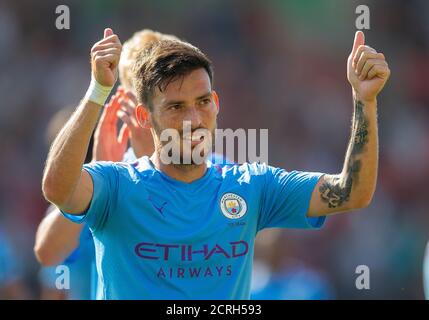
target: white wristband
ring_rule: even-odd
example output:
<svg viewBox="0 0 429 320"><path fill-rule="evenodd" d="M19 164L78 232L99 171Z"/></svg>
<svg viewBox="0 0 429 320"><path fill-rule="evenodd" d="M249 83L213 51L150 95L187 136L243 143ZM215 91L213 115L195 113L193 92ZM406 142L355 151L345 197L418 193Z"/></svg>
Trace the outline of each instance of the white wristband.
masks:
<svg viewBox="0 0 429 320"><path fill-rule="evenodd" d="M95 79L92 75L90 84L88 89L85 95L84 99L93 102L102 106L104 105L107 99L108 98L113 87L104 86L98 83L96 79Z"/></svg>

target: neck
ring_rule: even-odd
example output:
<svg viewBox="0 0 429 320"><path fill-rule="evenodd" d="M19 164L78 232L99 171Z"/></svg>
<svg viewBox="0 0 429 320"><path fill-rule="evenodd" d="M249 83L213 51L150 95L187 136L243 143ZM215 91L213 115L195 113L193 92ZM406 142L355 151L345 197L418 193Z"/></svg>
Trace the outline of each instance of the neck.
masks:
<svg viewBox="0 0 429 320"><path fill-rule="evenodd" d="M162 163L157 152L155 152L150 158L154 166L159 170L170 177L181 182L190 183L202 177L206 173L207 167L206 161L202 164L198 165L188 165L166 164Z"/></svg>

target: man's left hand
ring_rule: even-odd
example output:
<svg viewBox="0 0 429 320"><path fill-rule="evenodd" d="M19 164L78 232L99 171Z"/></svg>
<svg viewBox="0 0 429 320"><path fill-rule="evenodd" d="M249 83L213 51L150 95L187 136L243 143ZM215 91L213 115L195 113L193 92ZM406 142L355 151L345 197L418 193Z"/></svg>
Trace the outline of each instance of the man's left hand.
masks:
<svg viewBox="0 0 429 320"><path fill-rule="evenodd" d="M379 92L382 90L390 75L390 70L383 54L384 53L379 53L374 49L366 45L363 31L357 31L355 37L352 51L348 58L347 67L347 76L349 81L353 88L356 98L363 102L374 102Z"/></svg>

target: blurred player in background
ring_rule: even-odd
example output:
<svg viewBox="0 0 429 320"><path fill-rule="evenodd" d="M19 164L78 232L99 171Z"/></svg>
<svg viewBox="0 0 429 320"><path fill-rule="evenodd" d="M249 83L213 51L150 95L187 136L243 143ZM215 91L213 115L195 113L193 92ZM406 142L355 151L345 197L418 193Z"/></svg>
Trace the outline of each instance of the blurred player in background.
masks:
<svg viewBox="0 0 429 320"><path fill-rule="evenodd" d="M254 240L257 231L272 227L295 228L319 228L323 223L326 215L362 208L369 204L375 190L378 164L377 97L390 75L384 55L365 45L363 32L357 32L347 64L347 76L353 90L354 112L352 133L342 172L336 175L294 171L290 172L262 164L244 164L216 170L206 162L198 163L165 163L161 157L165 143L160 137L164 129L175 129L180 133L179 148L181 161L188 155L182 145L189 142L195 148L209 144L210 138L201 138L201 132L212 134L216 127L219 104L218 96L212 88L213 76L211 63L201 51L188 43L175 40L159 40L139 55L133 66L134 87L138 101L136 115L140 125L151 130L156 149L151 158L143 157L133 164L105 162L96 162L83 166L83 159L100 111L115 83L122 47L118 37L111 29L106 29L103 38L92 47L92 81L85 97L52 145L47 161L43 181L44 196L60 208L70 220L88 223L94 237L102 299L148 298L169 299L249 299ZM187 119L192 123L192 135L183 135L182 126Z"/></svg>
<svg viewBox="0 0 429 320"><path fill-rule="evenodd" d="M39 277L42 284L42 298L51 299L94 299L96 295L96 278L94 245L89 229L83 225L79 225L71 222L62 215L56 207L52 206L47 210L47 215L41 222L37 231L34 251L39 262L46 267L41 270ZM167 39L177 39L176 37L146 29L135 33L129 40L124 43L122 56L118 67L121 86L113 96L101 115L94 137L92 160L117 161L132 161L144 155L151 155L154 149L152 136L149 129L141 128L135 119L134 110L136 101L132 85L131 74L129 69L137 54L149 44L162 38ZM55 272L57 264L64 264L70 268L71 284L67 295L55 288L55 279L59 276ZM73 110L60 110L48 127L49 144L50 144L71 115ZM118 134L117 126L120 118L123 124ZM85 163L91 162L90 152ZM131 146L127 151L128 140Z"/></svg>
<svg viewBox="0 0 429 320"><path fill-rule="evenodd" d="M39 281L41 289L40 298L46 300L52 300L73 299L86 300L94 297L95 288L92 279L96 279L95 268L95 257L94 244L89 229L81 225L72 226L69 221L63 217L55 206L51 205L46 211L46 215L39 226L36 235L36 240L34 249L37 258L42 265L39 274ZM46 138L49 145L73 113L73 108L68 107L57 112L52 118L48 125ZM59 290L56 286L56 279L60 276L57 272L57 265L65 265L69 269L70 281L70 290ZM91 153L89 150L84 163L89 163L92 157Z"/></svg>

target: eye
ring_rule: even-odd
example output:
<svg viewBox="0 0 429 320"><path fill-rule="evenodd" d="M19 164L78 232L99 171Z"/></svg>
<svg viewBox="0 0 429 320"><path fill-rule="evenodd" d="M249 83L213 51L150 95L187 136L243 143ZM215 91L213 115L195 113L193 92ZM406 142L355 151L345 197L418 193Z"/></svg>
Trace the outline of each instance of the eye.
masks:
<svg viewBox="0 0 429 320"><path fill-rule="evenodd" d="M209 104L211 101L211 99L210 98L206 98L201 100L200 99L199 104L202 106Z"/></svg>
<svg viewBox="0 0 429 320"><path fill-rule="evenodd" d="M167 107L169 108L166 109L171 110L177 110L181 109L182 105L178 104L174 104Z"/></svg>

